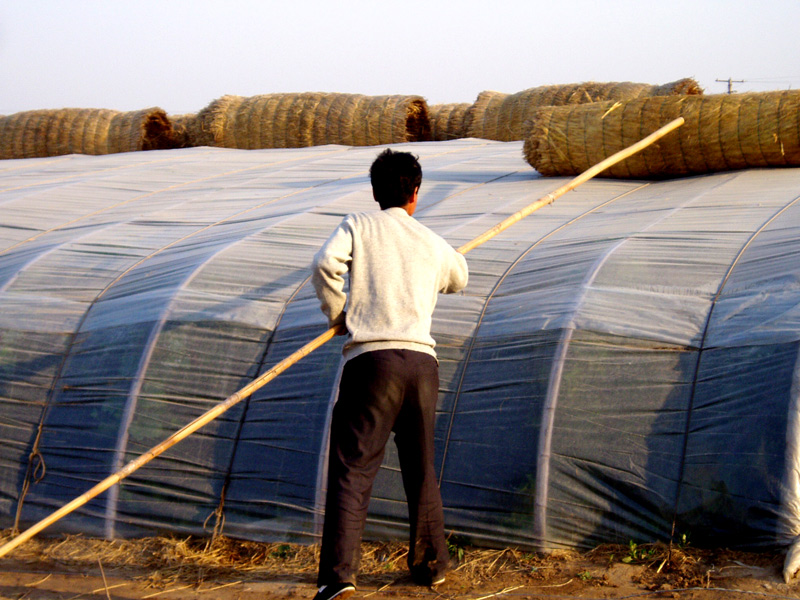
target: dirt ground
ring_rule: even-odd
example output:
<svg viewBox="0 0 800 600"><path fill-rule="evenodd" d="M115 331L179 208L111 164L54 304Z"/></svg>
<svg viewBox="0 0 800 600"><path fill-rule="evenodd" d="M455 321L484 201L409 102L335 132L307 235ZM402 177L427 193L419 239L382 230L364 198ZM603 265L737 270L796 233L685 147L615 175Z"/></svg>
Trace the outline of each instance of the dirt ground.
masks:
<svg viewBox="0 0 800 600"><path fill-rule="evenodd" d="M406 600L419 598L435 600L541 599L552 600L570 598L599 599L667 598L719 600L800 598L800 583L784 584L781 572L783 556L659 545L602 546L589 552L564 551L543 555L511 549L489 550L450 544L456 565L444 584L434 590L414 585L405 572L405 546L391 543L365 543L358 590L354 598ZM33 539L0 560L0 600L152 599L175 600L247 600L312 598L315 592L317 548L284 544L262 544L224 539L214 540L164 537L112 542L69 536L43 540Z"/></svg>

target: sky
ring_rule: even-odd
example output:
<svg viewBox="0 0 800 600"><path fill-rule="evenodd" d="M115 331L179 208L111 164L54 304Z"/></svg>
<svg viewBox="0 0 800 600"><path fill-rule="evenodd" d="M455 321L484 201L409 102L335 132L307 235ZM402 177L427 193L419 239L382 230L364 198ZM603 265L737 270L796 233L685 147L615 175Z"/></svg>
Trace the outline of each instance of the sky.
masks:
<svg viewBox="0 0 800 600"><path fill-rule="evenodd" d="M0 115L41 108L106 108L127 111L158 106L170 114L193 113L224 94L247 96L283 92L341 92L371 95L412 94L423 96L428 103L473 102L482 90L513 93L537 86L565 83L627 81L660 84L691 76L709 93L727 93L729 77L736 92L800 88L800 0L594 0L463 0L457 1L316 0L3 0L0 4Z"/></svg>

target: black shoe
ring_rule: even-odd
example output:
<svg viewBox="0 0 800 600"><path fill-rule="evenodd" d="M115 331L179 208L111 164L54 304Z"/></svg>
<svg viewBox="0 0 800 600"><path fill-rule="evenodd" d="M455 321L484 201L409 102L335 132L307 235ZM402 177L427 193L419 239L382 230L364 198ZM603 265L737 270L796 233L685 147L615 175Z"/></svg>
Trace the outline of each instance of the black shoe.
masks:
<svg viewBox="0 0 800 600"><path fill-rule="evenodd" d="M442 584L445 582L445 573L432 573L426 568L418 567L412 569L411 572L412 580L418 585L433 588Z"/></svg>
<svg viewBox="0 0 800 600"><path fill-rule="evenodd" d="M343 600L355 593L356 589L354 585L350 583L344 583L343 582L321 586L313 600L330 600L332 599Z"/></svg>

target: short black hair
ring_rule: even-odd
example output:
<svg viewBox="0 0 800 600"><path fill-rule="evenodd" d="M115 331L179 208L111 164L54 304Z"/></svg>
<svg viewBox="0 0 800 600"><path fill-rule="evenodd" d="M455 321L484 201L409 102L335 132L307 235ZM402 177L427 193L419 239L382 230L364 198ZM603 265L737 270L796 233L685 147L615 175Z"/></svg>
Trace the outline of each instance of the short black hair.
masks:
<svg viewBox="0 0 800 600"><path fill-rule="evenodd" d="M397 152L387 148L377 156L370 168L370 177L374 197L382 209L405 206L412 198L415 191L420 187L422 179L422 170L417 157L407 152Z"/></svg>

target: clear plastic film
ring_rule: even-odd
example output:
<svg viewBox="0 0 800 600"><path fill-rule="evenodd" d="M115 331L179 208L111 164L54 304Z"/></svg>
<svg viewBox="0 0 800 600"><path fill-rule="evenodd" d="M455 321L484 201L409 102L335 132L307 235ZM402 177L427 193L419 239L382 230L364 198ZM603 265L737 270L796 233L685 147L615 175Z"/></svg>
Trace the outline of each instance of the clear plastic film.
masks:
<svg viewBox="0 0 800 600"><path fill-rule="evenodd" d="M800 532L798 421L798 340L800 332L800 169L742 171L656 182L592 180L467 254L471 280L464 293L440 297L433 322L442 379L436 427L437 461L447 529L479 543L543 548L665 540L687 532L695 544L775 547L789 544ZM324 147L250 151L209 148L3 161L0 168L0 526L37 522L158 443L324 331L327 326L309 281L311 257L347 212L378 210L369 189L368 168L379 148ZM335 338L213 422L51 528L107 536L135 536L163 530L200 534L214 530L248 539L314 542L321 530L329 417L341 365L342 338ZM425 174L416 217L457 247L566 182L541 177L523 161L520 142L455 141L394 146L418 154ZM396 451L391 443L373 490L366 537L406 538L406 511Z"/></svg>

